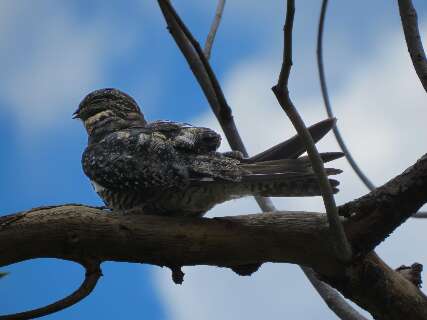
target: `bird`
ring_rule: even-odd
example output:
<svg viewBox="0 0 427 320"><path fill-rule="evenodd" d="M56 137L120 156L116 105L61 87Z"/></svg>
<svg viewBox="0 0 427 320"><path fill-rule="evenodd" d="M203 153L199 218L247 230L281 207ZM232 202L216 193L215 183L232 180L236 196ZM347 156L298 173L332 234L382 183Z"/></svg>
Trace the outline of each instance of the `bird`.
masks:
<svg viewBox="0 0 427 320"><path fill-rule="evenodd" d="M148 122L134 99L126 93L114 88L107 88L94 91L85 96L72 116L81 120L88 134L88 144L82 155L82 167L85 174L90 180L95 191L109 209L116 212L129 213L134 212L152 215L201 217L214 206L229 200L249 196L276 197L303 197L320 195L319 183L307 156L301 156L305 151L304 142L296 136L252 157L244 157L240 151L218 152L222 137L213 130L184 123L162 120ZM322 138L335 124L335 119L327 119L310 127L309 131L316 142ZM321 153L324 163L344 156L341 152ZM334 192L338 192L338 180L328 179ZM331 175L342 173L340 169L326 168L326 174Z"/></svg>

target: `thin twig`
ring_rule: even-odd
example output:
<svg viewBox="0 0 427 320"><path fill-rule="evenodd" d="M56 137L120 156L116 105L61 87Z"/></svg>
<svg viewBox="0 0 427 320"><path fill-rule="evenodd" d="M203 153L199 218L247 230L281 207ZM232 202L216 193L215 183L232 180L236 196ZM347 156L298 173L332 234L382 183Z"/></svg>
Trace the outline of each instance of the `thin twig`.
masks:
<svg viewBox="0 0 427 320"><path fill-rule="evenodd" d="M221 20L225 5L225 0L219 0L217 6L215 16L213 21L204 46L204 56L205 54L207 60L209 60L210 59L211 51L216 34L221 21Z"/></svg>
<svg viewBox="0 0 427 320"><path fill-rule="evenodd" d="M239 145L233 141L242 141L236 127L232 116L223 117L229 112L231 115L231 109L227 104L225 112L220 110L224 105L220 105L218 97L212 96L216 94L210 82L206 71L201 62L202 58L196 48L190 46L198 43L191 35L191 34L179 17L173 9L168 0L158 0L163 13L168 24L168 27L174 39L190 66L195 76L202 88L214 113L217 118L232 149L241 151L243 154L247 155L243 142ZM330 287L325 285L320 288L317 287L319 283L324 284L316 278L314 274L306 274L310 281L319 293L329 306L334 305L341 306L346 309L348 314L357 313L349 304ZM263 212L268 212L277 211L269 198L256 197L257 202ZM221 89L218 83L217 92ZM364 320L363 317L360 317L356 320ZM185 27L186 33L181 29ZM209 65L208 60L205 65ZM206 79L202 82L200 79ZM331 307L332 311L336 309Z"/></svg>
<svg viewBox="0 0 427 320"><path fill-rule="evenodd" d="M327 284L319 280L316 275L314 271L310 268L305 267L301 267L304 273L310 281L313 286L328 306L340 319L351 320L367 320L366 318L350 306L348 304L341 296L337 291Z"/></svg>
<svg viewBox="0 0 427 320"><path fill-rule="evenodd" d="M411 0L398 0L399 10L400 14L405 37L409 53L413 64L420 81L424 88L427 93L427 61L423 46L419 32L418 25L417 13L413 5Z"/></svg>
<svg viewBox="0 0 427 320"><path fill-rule="evenodd" d="M287 0L287 7L286 19L284 27L284 44L283 61L277 85L272 88L276 96L278 101L282 108L288 116L295 128L298 134L305 143L308 155L311 161L312 167L318 178L321 191L332 235L333 243L338 258L348 262L352 256L351 248L347 239L339 217L338 212L333 195L333 191L326 174L323 163L312 138L297 110L292 102L290 98L287 84L292 64L292 33L295 8L294 0Z"/></svg>
<svg viewBox="0 0 427 320"><path fill-rule="evenodd" d="M335 116L333 112L329 97L324 67L323 56L323 36L326 13L328 2L328 0L323 0L321 10L318 27L317 42L317 62L322 95L324 101L324 105L329 118L334 118ZM364 184L372 192L376 187L369 178L365 175L352 156L350 151L346 145L337 125L333 127L333 132L339 146L353 170ZM427 212L419 212L412 216L415 218L427 218Z"/></svg>
<svg viewBox="0 0 427 320"><path fill-rule="evenodd" d="M328 115L331 119L334 117L332 109L330 104L327 87L325 76L323 58L323 34L325 17L327 8L328 0L323 0L321 10L319 21L317 39L317 57L318 69L320 81L321 89L325 107ZM333 129L334 134L339 145L341 149L344 153L347 160L352 168L368 189L372 191L375 187L373 183L369 179L362 171L357 164L353 158L343 139L336 125Z"/></svg>
<svg viewBox="0 0 427 320"><path fill-rule="evenodd" d="M17 320L32 319L48 315L59 311L69 307L77 303L89 295L95 287L98 281L102 274L100 267L99 261L90 261L81 264L85 267L86 272L84 281L78 289L71 294L65 298L43 307L19 313L7 315L0 316L0 320Z"/></svg>

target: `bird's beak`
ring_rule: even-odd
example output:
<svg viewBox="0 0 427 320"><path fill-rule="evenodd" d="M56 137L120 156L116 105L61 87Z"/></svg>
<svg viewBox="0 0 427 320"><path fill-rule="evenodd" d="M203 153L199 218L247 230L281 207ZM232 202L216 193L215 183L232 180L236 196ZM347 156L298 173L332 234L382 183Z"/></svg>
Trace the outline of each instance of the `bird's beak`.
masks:
<svg viewBox="0 0 427 320"><path fill-rule="evenodd" d="M76 119L80 118L78 110L74 112L72 116L72 119Z"/></svg>

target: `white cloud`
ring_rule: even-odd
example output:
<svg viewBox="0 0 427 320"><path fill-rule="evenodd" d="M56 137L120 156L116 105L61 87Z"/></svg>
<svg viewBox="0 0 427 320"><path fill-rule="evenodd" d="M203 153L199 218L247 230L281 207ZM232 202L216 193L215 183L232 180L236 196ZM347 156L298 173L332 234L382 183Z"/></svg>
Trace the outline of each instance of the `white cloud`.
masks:
<svg viewBox="0 0 427 320"><path fill-rule="evenodd" d="M340 128L357 161L375 183L382 184L410 165L426 151L425 119L427 119L427 98L412 67L400 31L392 34L381 36L369 59L360 64L342 65L343 71L349 74L347 82L340 86L341 90L331 96ZM228 270L204 267L186 268L186 277L183 286L172 285L169 272L164 270L155 273L161 294L168 302L169 311L171 319L276 319L285 317L299 319L323 319L331 317L331 313L310 286L296 266L268 264L250 278L238 277ZM276 79L278 63L268 55L247 61L234 68L225 81L226 92L243 138L252 154L282 140L293 132L288 121L269 90ZM412 220L399 229L378 248L380 255L394 267L416 261L427 262L427 255L423 249L420 237L426 221ZM343 159L333 164L346 170L340 179L342 190L337 198L339 204L367 192ZM324 118L320 99L298 95L293 98L308 125ZM253 200L245 199L224 204L217 207L208 214L215 215L255 212L260 211ZM320 199L281 199L276 201L280 209L323 210ZM192 122L219 130L219 126L210 113ZM339 150L334 140L330 135L320 145L323 151ZM304 92L301 87L295 92Z"/></svg>
<svg viewBox="0 0 427 320"><path fill-rule="evenodd" d="M1 106L11 113L14 119L23 130L17 131L30 134L37 130L49 129L53 125L64 125L70 122L71 115L82 97L91 89L97 87L105 75L105 65L119 50L126 50L131 42L130 33L120 36L120 43L114 45L119 32L105 16L98 14L85 21L79 20L77 14L67 5L59 4L55 1L41 1L36 5L15 1L5 1L1 3L0 58L0 66L2 73L0 80Z"/></svg>

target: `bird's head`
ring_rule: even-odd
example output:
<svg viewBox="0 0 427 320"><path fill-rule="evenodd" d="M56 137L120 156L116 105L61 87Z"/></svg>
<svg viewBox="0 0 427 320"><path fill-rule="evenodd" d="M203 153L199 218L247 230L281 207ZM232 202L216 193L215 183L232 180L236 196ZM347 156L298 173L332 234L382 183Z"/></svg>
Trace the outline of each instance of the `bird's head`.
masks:
<svg viewBox="0 0 427 320"><path fill-rule="evenodd" d="M81 119L89 135L96 133L118 130L122 129L136 122L142 125L146 124L144 117L134 99L127 94L117 89L109 88L92 91L86 96L79 105L78 109L73 113L73 118Z"/></svg>

